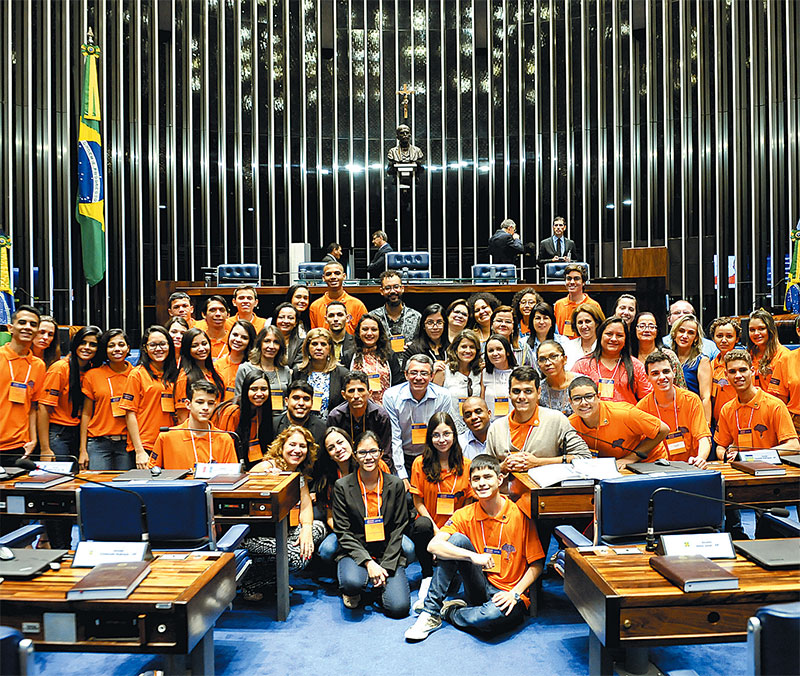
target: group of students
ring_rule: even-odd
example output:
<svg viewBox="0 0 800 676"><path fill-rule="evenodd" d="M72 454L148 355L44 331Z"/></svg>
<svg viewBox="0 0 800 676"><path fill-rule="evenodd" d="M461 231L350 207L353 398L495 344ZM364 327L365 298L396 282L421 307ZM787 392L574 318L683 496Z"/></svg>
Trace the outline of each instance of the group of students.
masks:
<svg viewBox="0 0 800 676"><path fill-rule="evenodd" d="M301 476L300 502L290 517L289 562L293 570L305 567L314 553L335 563L345 606L355 608L367 587L377 589L387 615L405 618L412 602L404 568L413 556L421 563L422 581L415 609L421 616L405 637L419 641L446 621L462 629L491 634L506 630L524 617L526 588L541 574L549 535L537 529L524 505L509 498L506 474L551 462L567 462L573 457L614 456L619 465L662 457L705 465L714 456L728 460L740 449L773 447L800 451L800 351L789 351L779 343L773 317L762 309L750 314L745 350L737 318L720 318L711 323L708 340L689 303L679 300L670 307L668 335L661 339L654 313L639 309L636 297L622 295L609 318L585 292L582 266L566 267L566 296L551 307L530 287L515 294L509 306L485 291L444 305L432 303L419 312L404 304L402 279L390 270L379 277L384 305L372 312L343 289L344 271L337 261L324 267L325 293L312 303L308 287L295 284L267 321L256 314L258 299L255 288L241 285L233 294L233 317L224 298L212 295L203 305L203 320L194 320L190 297L178 292L170 297L168 323L145 330L137 366L128 363L130 344L122 329L79 328L72 336L68 356L58 359L55 322L28 306L19 306L10 325L11 341L0 349L0 412L0 460L33 454L38 442L40 458L75 455L84 468L116 470L157 465L169 469L189 469L202 462L241 462L251 472L297 471ZM257 601L274 580L275 540L256 531L246 542L256 564L244 584L245 597ZM468 601L445 599L456 571L464 582ZM68 546L58 540L69 536L49 529L52 546Z"/></svg>

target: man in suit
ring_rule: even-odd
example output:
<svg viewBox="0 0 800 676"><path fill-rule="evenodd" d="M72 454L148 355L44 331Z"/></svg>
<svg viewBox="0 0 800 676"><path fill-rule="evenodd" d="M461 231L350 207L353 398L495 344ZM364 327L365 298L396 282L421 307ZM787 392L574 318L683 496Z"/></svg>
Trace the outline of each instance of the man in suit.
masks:
<svg viewBox="0 0 800 676"><path fill-rule="evenodd" d="M372 245L377 251L371 262L366 268L371 277L376 277L386 269L385 258L387 253L394 251L392 247L388 243L388 239L387 234L380 230L373 233L371 241Z"/></svg>
<svg viewBox="0 0 800 676"><path fill-rule="evenodd" d="M334 242L328 245L326 254L322 260L322 262L326 263L333 262L339 262L341 258L342 254L342 247L338 242Z"/></svg>
<svg viewBox="0 0 800 676"><path fill-rule="evenodd" d="M555 216L553 223L553 235L541 241L539 247L538 264L542 266L547 263L556 262L563 262L577 259L577 254L574 241L565 237L566 225L566 219L562 216ZM526 246L533 249L533 243L530 243Z"/></svg>
<svg viewBox="0 0 800 676"><path fill-rule="evenodd" d="M492 262L496 264L509 264L516 265L518 257L524 252L524 247L519 236L516 232L516 225L513 220L507 219L500 224L500 228L490 237L488 244L488 251L492 258Z"/></svg>

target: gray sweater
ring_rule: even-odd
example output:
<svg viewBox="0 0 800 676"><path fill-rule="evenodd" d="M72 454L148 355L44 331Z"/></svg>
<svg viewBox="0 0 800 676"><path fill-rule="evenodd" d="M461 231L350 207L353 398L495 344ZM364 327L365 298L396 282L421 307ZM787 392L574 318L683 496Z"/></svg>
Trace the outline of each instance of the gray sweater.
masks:
<svg viewBox="0 0 800 676"><path fill-rule="evenodd" d="M492 423L488 432L485 452L503 461L509 451L525 451L537 457L556 457L566 454L589 458L591 454L586 442L579 436L566 417L561 412L538 406L539 425L532 427L523 449L512 448L509 421L509 416L501 417Z"/></svg>

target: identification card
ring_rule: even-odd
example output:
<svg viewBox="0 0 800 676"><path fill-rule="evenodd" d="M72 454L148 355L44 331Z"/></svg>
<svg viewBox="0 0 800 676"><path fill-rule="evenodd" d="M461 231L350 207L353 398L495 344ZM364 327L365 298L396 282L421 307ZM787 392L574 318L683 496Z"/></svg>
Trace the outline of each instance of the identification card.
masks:
<svg viewBox="0 0 800 676"><path fill-rule="evenodd" d="M598 389L598 393L601 399L612 399L614 395L614 380L607 378L599 378Z"/></svg>
<svg viewBox="0 0 800 676"><path fill-rule="evenodd" d="M167 413L175 413L175 408L173 394L165 392L161 394L161 408L162 412Z"/></svg>
<svg viewBox="0 0 800 676"><path fill-rule="evenodd" d="M455 510L455 495L450 493L437 493L436 513L442 515L452 515Z"/></svg>
<svg viewBox="0 0 800 676"><path fill-rule="evenodd" d="M120 407L121 400L121 396L114 396L110 398L110 405L113 418L114 417L125 417L125 410Z"/></svg>
<svg viewBox="0 0 800 676"><path fill-rule="evenodd" d="M391 349L392 347L393 352L398 353L404 352L405 348L405 337L401 335L393 335L390 339Z"/></svg>
<svg viewBox="0 0 800 676"><path fill-rule="evenodd" d="M312 411L318 412L321 411L322 405L323 396L323 392L314 390L314 393L312 403Z"/></svg>
<svg viewBox="0 0 800 676"><path fill-rule="evenodd" d="M573 337L574 333L572 327L571 320L567 319L564 324L564 328L563 335L569 338Z"/></svg>
<svg viewBox="0 0 800 676"><path fill-rule="evenodd" d="M509 409L509 401L508 397L496 397L494 404L494 413L496 417L504 416L508 415Z"/></svg>
<svg viewBox="0 0 800 676"><path fill-rule="evenodd" d="M749 449L753 448L752 435L752 429L749 428L745 429L740 429L738 432L738 448Z"/></svg>
<svg viewBox="0 0 800 676"><path fill-rule="evenodd" d="M425 444L426 441L427 425L423 423L411 423L411 441L413 445Z"/></svg>
<svg viewBox="0 0 800 676"><path fill-rule="evenodd" d="M459 407L459 416L460 414L463 418L463 407L465 400L466 402L467 397L458 397Z"/></svg>
<svg viewBox="0 0 800 676"><path fill-rule="evenodd" d="M277 392L279 393L271 393L271 405L273 411L282 411L284 408L284 397L283 393Z"/></svg>
<svg viewBox="0 0 800 676"><path fill-rule="evenodd" d="M683 438L683 434L679 431L675 431L667 435L666 440L667 449L671 458L675 456L683 454L686 450L686 446Z"/></svg>
<svg viewBox="0 0 800 676"><path fill-rule="evenodd" d="M369 390L372 392L376 392L381 390L381 382L379 374L368 374L369 386Z"/></svg>
<svg viewBox="0 0 800 676"><path fill-rule="evenodd" d="M15 403L22 404L26 403L27 393L27 384L13 381L10 384L9 394L8 398L11 403Z"/></svg>
<svg viewBox="0 0 800 676"><path fill-rule="evenodd" d="M295 506L290 510L289 517L289 523L290 527L294 527L299 525L300 511L299 506Z"/></svg>
<svg viewBox="0 0 800 676"><path fill-rule="evenodd" d="M484 553L488 553L492 555L493 565L493 572L500 574L501 570L502 558L502 550L498 548L492 548L484 545Z"/></svg>
<svg viewBox="0 0 800 676"><path fill-rule="evenodd" d="M372 542L383 541L385 538L383 517L379 516L378 517L366 518L364 520L365 537L367 542Z"/></svg>

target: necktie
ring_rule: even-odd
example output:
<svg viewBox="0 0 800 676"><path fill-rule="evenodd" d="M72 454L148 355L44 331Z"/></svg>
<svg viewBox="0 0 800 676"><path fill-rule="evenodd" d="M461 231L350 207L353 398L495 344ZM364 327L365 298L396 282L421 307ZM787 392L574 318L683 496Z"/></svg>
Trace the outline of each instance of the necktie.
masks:
<svg viewBox="0 0 800 676"><path fill-rule="evenodd" d="M559 257L563 256L562 241L562 239L558 237L557 242L557 253Z"/></svg>

